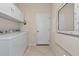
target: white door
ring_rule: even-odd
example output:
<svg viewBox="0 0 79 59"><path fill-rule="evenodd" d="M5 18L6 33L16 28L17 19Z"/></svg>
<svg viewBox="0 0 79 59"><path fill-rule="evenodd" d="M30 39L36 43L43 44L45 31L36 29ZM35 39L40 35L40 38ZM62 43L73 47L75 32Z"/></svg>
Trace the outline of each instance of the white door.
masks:
<svg viewBox="0 0 79 59"><path fill-rule="evenodd" d="M36 44L49 44L49 40L50 30L50 18L49 14L43 13L39 13L36 15L37 25L37 39Z"/></svg>

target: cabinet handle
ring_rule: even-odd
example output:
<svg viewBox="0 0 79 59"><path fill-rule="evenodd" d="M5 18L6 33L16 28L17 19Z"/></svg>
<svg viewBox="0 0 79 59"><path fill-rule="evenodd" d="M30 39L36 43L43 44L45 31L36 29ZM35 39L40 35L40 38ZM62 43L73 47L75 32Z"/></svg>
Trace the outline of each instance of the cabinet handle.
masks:
<svg viewBox="0 0 79 59"><path fill-rule="evenodd" d="M39 30L36 31L39 32Z"/></svg>
<svg viewBox="0 0 79 59"><path fill-rule="evenodd" d="M14 12L14 10L15 9L11 8L11 11Z"/></svg>

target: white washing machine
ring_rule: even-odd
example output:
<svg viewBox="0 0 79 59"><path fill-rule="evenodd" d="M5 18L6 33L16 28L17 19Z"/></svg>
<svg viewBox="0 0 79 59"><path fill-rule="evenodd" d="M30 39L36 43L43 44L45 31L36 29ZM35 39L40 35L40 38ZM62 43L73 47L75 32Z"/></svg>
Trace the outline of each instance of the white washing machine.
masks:
<svg viewBox="0 0 79 59"><path fill-rule="evenodd" d="M0 36L0 56L20 56L24 55L24 51L26 50L27 46L27 33L25 32L14 32L16 33L12 33L1 35Z"/></svg>

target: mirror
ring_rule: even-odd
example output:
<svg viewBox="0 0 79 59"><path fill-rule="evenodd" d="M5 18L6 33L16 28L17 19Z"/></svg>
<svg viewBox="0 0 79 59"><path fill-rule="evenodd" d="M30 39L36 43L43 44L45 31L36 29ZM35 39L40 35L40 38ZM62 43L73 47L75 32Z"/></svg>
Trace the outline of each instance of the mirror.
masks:
<svg viewBox="0 0 79 59"><path fill-rule="evenodd" d="M75 4L71 3L67 3L63 5L58 11L58 32L62 33L71 34L79 35L79 4L77 3Z"/></svg>
<svg viewBox="0 0 79 59"><path fill-rule="evenodd" d="M70 4L65 4L58 12L58 23L59 21L58 26L58 30L61 31L74 31L74 4L68 3Z"/></svg>

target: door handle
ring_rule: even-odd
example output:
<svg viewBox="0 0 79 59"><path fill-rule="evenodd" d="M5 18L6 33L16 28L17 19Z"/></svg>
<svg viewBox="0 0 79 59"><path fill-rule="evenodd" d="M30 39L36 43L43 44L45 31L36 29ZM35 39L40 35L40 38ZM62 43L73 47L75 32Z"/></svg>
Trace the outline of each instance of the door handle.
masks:
<svg viewBox="0 0 79 59"><path fill-rule="evenodd" d="M36 31L39 32L39 30Z"/></svg>

